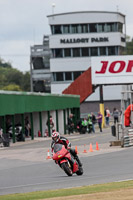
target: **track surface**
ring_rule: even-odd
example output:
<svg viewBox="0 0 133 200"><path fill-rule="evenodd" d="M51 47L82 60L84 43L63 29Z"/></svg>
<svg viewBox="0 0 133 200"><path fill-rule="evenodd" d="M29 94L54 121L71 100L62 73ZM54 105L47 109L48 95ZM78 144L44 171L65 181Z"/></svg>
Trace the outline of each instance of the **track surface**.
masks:
<svg viewBox="0 0 133 200"><path fill-rule="evenodd" d="M97 134L90 134L80 135L78 134L70 136L69 137L73 147L77 146L80 158L83 164L84 172L82 176L73 175L72 177L68 177L52 160L46 160L47 155L47 151L50 147L50 138L45 138L37 139L34 141L28 141L24 143L13 144L8 148L0 148L0 195L15 193L29 192L33 191L46 190L74 187L87 185L117 181L131 179L133 179L133 161L132 156L133 152L133 148L110 147L109 145L111 140L116 140L111 135L109 128L104 130L101 134L97 131ZM91 142L93 147L93 152L89 152L90 144ZM99 151L95 150L97 141L100 149ZM85 147L88 153L83 153Z"/></svg>

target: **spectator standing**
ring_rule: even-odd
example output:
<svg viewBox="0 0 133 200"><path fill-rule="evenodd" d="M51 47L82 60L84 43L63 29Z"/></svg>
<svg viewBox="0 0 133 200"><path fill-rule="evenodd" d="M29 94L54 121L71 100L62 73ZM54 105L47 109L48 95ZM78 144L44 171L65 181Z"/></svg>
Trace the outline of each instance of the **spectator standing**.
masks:
<svg viewBox="0 0 133 200"><path fill-rule="evenodd" d="M92 125L92 132L95 133L95 129L96 117L94 113L92 111L91 113Z"/></svg>
<svg viewBox="0 0 133 200"><path fill-rule="evenodd" d="M68 131L69 135L71 133L73 133L74 129L73 116L73 114L70 114L68 118Z"/></svg>
<svg viewBox="0 0 133 200"><path fill-rule="evenodd" d="M77 124L76 122L77 127L77 131L81 134L82 124L82 120L81 119L77 120Z"/></svg>
<svg viewBox="0 0 133 200"><path fill-rule="evenodd" d="M105 115L106 125L109 126L110 113L110 111L107 107L105 110Z"/></svg>
<svg viewBox="0 0 133 200"><path fill-rule="evenodd" d="M114 108L113 111L114 124L116 124L116 121L118 124L119 120L119 113L118 109Z"/></svg>
<svg viewBox="0 0 133 200"><path fill-rule="evenodd" d="M27 115L25 118L25 136L28 137L30 136L31 128L28 117Z"/></svg>
<svg viewBox="0 0 133 200"><path fill-rule="evenodd" d="M103 114L102 116L101 112L98 112L97 118L100 131L101 133L102 131L102 124Z"/></svg>
<svg viewBox="0 0 133 200"><path fill-rule="evenodd" d="M11 121L9 117L7 117L6 120L6 133L8 133L9 129L12 125Z"/></svg>
<svg viewBox="0 0 133 200"><path fill-rule="evenodd" d="M48 119L46 125L48 126L50 122L50 133L52 134L53 131L55 131L54 125L54 121L52 117L52 115L50 115L49 121L48 123Z"/></svg>
<svg viewBox="0 0 133 200"><path fill-rule="evenodd" d="M82 121L82 133L85 134L87 132L88 122L86 118L85 117Z"/></svg>
<svg viewBox="0 0 133 200"><path fill-rule="evenodd" d="M90 114L88 114L88 133L91 133L92 131L92 115Z"/></svg>

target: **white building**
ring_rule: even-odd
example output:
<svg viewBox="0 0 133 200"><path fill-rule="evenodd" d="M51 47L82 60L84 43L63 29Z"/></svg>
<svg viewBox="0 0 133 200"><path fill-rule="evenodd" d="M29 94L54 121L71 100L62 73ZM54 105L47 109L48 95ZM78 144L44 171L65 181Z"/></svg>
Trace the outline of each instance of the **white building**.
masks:
<svg viewBox="0 0 133 200"><path fill-rule="evenodd" d="M85 11L81 12L76 12L56 14L47 16L48 18L51 31L51 35L49 37L49 42L45 45L41 45L42 52L40 50L40 46L36 45L31 48L31 78L32 76L31 85L33 90L36 89L41 92L48 92L59 94L65 89L83 72L88 69L91 65L91 57L120 55L126 45L125 39L126 35L125 17L126 16L118 12L92 11ZM121 86L104 86L103 91L104 97L104 101L120 102L121 96ZM87 98L86 102L90 102L91 103L99 101L99 88L97 88L91 96ZM50 58L49 68L45 63L45 54L44 49L47 49L48 52L47 59L49 54ZM44 89L43 85L46 87L48 83L48 90ZM48 50L48 44L51 51L51 54ZM37 64L42 62L43 61L42 65Z"/></svg>
<svg viewBox="0 0 133 200"><path fill-rule="evenodd" d="M63 90L68 87L70 83L76 79L82 72L88 69L91 65L91 56L109 56L120 55L122 51L126 44L125 41L125 35L126 31L125 26L125 15L117 12L85 11L83 12L76 12L56 14L48 16L49 23L51 30L51 34L49 38L49 46L52 51L52 57L50 60L50 71L52 72L51 93L62 93ZM104 100L120 100L121 96L121 86L105 86L104 89ZM95 93L90 96L86 101L94 101L99 100L99 90L97 89ZM112 91L115 90L115 92Z"/></svg>

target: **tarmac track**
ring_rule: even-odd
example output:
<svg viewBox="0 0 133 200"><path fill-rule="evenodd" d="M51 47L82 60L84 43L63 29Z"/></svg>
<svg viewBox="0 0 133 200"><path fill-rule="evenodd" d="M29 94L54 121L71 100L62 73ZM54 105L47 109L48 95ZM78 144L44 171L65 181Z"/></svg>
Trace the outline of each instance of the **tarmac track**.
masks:
<svg viewBox="0 0 133 200"><path fill-rule="evenodd" d="M83 164L84 172L82 176L73 175L72 177L68 177L51 159L47 160L47 151L49 147L50 143L50 138L46 139L42 138L34 141L28 141L22 144L12 144L10 148L1 148L0 151L0 195L15 193L29 192L34 191L55 189L81 186L122 180L133 179L133 175L132 171L133 167L132 154L133 148L109 147L109 141L113 139L108 128L100 135L97 131L97 134L73 135L69 137L71 142L72 142L73 146L77 145L79 156ZM94 149L96 148L95 144L97 140L99 145L100 150L98 151ZM93 152L89 152L90 142L92 143ZM86 147L87 153L82 153ZM84 146L85 142L88 143Z"/></svg>

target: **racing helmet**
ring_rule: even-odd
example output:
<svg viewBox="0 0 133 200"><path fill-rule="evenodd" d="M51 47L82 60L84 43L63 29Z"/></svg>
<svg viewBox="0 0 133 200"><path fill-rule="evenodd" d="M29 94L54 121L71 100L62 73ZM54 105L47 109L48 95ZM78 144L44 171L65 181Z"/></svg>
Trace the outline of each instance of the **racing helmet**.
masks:
<svg viewBox="0 0 133 200"><path fill-rule="evenodd" d="M54 142L58 142L60 138L60 136L59 132L55 131L52 133L52 139Z"/></svg>

